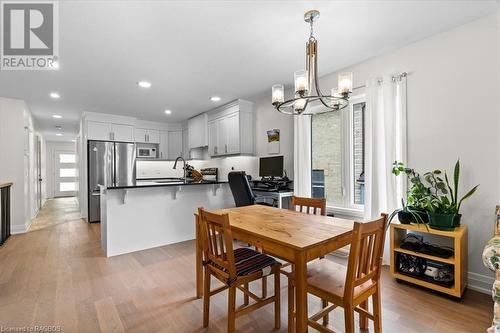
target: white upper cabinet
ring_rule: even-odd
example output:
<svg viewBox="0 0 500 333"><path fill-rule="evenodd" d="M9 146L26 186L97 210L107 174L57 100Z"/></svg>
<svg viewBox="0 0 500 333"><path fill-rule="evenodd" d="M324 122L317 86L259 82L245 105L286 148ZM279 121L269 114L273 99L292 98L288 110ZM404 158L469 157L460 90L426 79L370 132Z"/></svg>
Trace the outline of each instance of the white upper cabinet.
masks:
<svg viewBox="0 0 500 333"><path fill-rule="evenodd" d="M87 124L87 138L90 140L100 140L105 141L112 140L111 128L111 124L102 122L88 121Z"/></svg>
<svg viewBox="0 0 500 333"><path fill-rule="evenodd" d="M127 142L134 142L134 127L130 125L116 124L111 124L111 129L114 141Z"/></svg>
<svg viewBox="0 0 500 333"><path fill-rule="evenodd" d="M182 130L178 130L176 131L168 131L168 159L171 160L175 160L178 156L183 156L183 143L182 145L183 137Z"/></svg>
<svg viewBox="0 0 500 333"><path fill-rule="evenodd" d="M254 154L254 128L253 103L241 100L237 100L233 102L209 112L208 115L208 150L210 156L217 156L241 154L245 154L249 155Z"/></svg>
<svg viewBox="0 0 500 333"><path fill-rule="evenodd" d="M130 125L118 124L102 122L92 121L87 121L87 139L92 140L113 141L130 142L134 142L134 127Z"/></svg>
<svg viewBox="0 0 500 333"><path fill-rule="evenodd" d="M168 142L168 131L160 131L160 135L159 152L159 158L162 159L168 159L168 147L169 149Z"/></svg>
<svg viewBox="0 0 500 333"><path fill-rule="evenodd" d="M144 143L152 143L159 144L160 142L160 130L150 129L136 128L135 131L135 142Z"/></svg>
<svg viewBox="0 0 500 333"><path fill-rule="evenodd" d="M199 115L188 120L188 145L189 149L201 147L204 147L208 145L208 115L205 113Z"/></svg>

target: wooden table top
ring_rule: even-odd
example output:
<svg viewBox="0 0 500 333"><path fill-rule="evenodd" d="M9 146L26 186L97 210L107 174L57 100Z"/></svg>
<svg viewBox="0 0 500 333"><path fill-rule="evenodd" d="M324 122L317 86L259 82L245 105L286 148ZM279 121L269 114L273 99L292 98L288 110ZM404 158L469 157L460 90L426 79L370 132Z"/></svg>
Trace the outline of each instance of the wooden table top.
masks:
<svg viewBox="0 0 500 333"><path fill-rule="evenodd" d="M0 180L0 188L11 186L13 183L11 182L1 182Z"/></svg>
<svg viewBox="0 0 500 333"><path fill-rule="evenodd" d="M221 214L228 213L230 218L231 227L237 230L241 230L273 241L297 249L306 249L324 242L327 242L333 238L352 232L354 221L318 215L310 215L303 213L290 210L281 209L260 205L249 206L216 210L215 213Z"/></svg>

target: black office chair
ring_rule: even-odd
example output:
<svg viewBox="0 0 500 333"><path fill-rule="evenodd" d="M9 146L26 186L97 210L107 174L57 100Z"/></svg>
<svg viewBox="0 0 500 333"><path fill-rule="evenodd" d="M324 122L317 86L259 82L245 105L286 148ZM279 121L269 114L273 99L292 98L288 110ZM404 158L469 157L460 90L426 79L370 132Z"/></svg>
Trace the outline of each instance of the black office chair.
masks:
<svg viewBox="0 0 500 333"><path fill-rule="evenodd" d="M275 206L277 201L274 198L272 204L268 203L264 201L265 197L257 197L253 192L246 174L244 171L233 171L228 174L228 179L231 191L232 192L236 207L248 206L249 205L259 204L269 206Z"/></svg>

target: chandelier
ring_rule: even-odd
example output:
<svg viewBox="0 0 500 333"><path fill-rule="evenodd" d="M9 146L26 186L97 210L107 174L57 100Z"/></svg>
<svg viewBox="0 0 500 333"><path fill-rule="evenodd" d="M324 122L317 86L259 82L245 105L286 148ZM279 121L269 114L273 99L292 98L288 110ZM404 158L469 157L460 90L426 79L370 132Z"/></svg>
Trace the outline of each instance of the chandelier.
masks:
<svg viewBox="0 0 500 333"><path fill-rule="evenodd" d="M352 91L352 73L341 73L338 77L338 88L333 88L330 95L324 95L321 91L319 86L317 70L317 41L313 35L313 23L319 18L320 14L318 10L312 10L304 13L304 21L310 24L310 34L309 39L306 45L306 70L299 70L294 73L294 98L286 100L284 98L284 86L281 84L272 85L272 105L279 111L286 114L295 115L308 115L340 110L348 106L349 95ZM313 107L315 105L320 107Z"/></svg>

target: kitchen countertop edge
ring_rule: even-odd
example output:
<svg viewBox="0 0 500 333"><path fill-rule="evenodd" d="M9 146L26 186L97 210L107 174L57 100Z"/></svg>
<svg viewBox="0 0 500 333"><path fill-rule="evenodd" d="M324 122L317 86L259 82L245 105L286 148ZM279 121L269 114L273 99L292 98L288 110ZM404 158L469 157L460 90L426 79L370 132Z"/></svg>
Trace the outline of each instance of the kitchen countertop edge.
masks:
<svg viewBox="0 0 500 333"><path fill-rule="evenodd" d="M189 182L181 183L175 182L171 183L153 184L145 184L137 185L123 186L119 186L107 187L108 190L121 189L147 188L163 187L182 186L204 185L209 185L226 184L229 182L227 181L205 181L203 182Z"/></svg>

